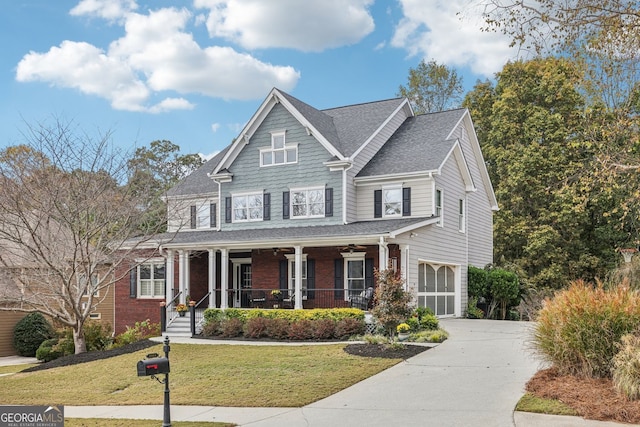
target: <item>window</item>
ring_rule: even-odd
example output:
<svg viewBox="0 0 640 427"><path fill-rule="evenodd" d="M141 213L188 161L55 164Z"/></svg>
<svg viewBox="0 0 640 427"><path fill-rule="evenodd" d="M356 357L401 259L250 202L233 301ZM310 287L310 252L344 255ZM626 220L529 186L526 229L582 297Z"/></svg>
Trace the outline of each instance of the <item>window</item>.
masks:
<svg viewBox="0 0 640 427"><path fill-rule="evenodd" d="M443 226L443 220L442 213L443 215L442 204L443 206L442 197L442 190L438 189L436 189L435 196L435 214L438 218L438 220L436 224L439 226Z"/></svg>
<svg viewBox="0 0 640 427"><path fill-rule="evenodd" d="M299 218L322 217L325 215L325 192L324 188L317 188L313 189L309 189L291 190L291 210L293 218Z"/></svg>
<svg viewBox="0 0 640 427"><path fill-rule="evenodd" d="M365 289L365 253L354 253L352 254L343 254L345 261L344 265L345 289L347 291L345 297L347 300L353 296L360 295Z"/></svg>
<svg viewBox="0 0 640 427"><path fill-rule="evenodd" d="M89 292L93 291L93 297L99 297L99 292L98 288L99 282L97 274L91 274L91 283L89 284L86 283L86 275L82 274L81 273L80 278L79 277L81 289L84 288L83 297L88 296Z"/></svg>
<svg viewBox="0 0 640 427"><path fill-rule="evenodd" d="M285 139L285 132L276 132L271 134L271 148L264 148L260 150L260 166L268 166L297 163L297 144L291 144L287 145Z"/></svg>
<svg viewBox="0 0 640 427"><path fill-rule="evenodd" d="M465 231L465 201L462 199L460 199L459 202L458 223L459 227L459 231L464 233Z"/></svg>
<svg viewBox="0 0 640 427"><path fill-rule="evenodd" d="M263 221L263 193L252 193L254 194L235 195L232 197L233 211L233 222L258 221Z"/></svg>
<svg viewBox="0 0 640 427"><path fill-rule="evenodd" d="M399 184L384 187L378 190L374 190L374 218L392 217L407 216L411 216L411 187L403 187Z"/></svg>
<svg viewBox="0 0 640 427"><path fill-rule="evenodd" d="M204 204L198 207L197 214L197 229L207 228L211 227L210 226L210 207L208 204Z"/></svg>
<svg viewBox="0 0 640 427"><path fill-rule="evenodd" d="M137 267L138 287L138 295L142 298L164 298L165 294L165 265L164 260L153 260L141 264Z"/></svg>
<svg viewBox="0 0 640 427"><path fill-rule="evenodd" d="M383 201L383 211L385 217L396 216L402 216L402 187L395 187L395 188L382 189Z"/></svg>

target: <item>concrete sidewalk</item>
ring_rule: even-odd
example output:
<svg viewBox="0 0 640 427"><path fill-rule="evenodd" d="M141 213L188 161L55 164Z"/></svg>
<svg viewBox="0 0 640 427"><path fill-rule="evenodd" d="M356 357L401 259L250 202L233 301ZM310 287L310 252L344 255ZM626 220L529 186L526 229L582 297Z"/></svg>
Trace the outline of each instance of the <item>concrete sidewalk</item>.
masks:
<svg viewBox="0 0 640 427"><path fill-rule="evenodd" d="M524 322L458 319L442 319L441 326L450 333L450 339L438 346L333 395L302 408L240 408L171 406L171 421L218 421L253 427L298 426L310 427L351 425L360 426L439 426L528 427L618 426L622 424L587 421L580 418L514 413L513 409L524 392L525 382L541 367L526 348L531 325ZM151 406L109 407L65 407L65 416L72 418L98 417L103 418L163 419L163 405ZM186 342L190 339L172 339L172 343Z"/></svg>

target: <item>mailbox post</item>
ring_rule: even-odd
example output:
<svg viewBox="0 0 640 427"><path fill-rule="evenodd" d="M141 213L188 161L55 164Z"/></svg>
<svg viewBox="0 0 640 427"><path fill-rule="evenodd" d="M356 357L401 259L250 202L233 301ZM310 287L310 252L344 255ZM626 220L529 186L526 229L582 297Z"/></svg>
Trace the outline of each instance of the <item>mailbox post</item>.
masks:
<svg viewBox="0 0 640 427"><path fill-rule="evenodd" d="M150 376L165 386L164 391L164 411L162 427L171 427L170 408L169 371L170 373L169 358L170 347L169 344L169 337L165 335L163 350L165 354L165 358L157 357L157 354L147 356L148 358L137 363L137 372L138 376ZM163 373L165 376L164 380L160 380L155 376Z"/></svg>

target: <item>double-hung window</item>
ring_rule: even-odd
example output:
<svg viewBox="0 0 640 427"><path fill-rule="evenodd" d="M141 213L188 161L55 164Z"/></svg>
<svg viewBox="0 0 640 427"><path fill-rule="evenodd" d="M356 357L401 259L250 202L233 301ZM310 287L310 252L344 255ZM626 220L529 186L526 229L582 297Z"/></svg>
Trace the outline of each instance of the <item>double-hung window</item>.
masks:
<svg viewBox="0 0 640 427"><path fill-rule="evenodd" d="M138 294L140 298L164 298L165 294L165 279L166 275L165 270L165 260L150 260L137 266L138 290Z"/></svg>
<svg viewBox="0 0 640 427"><path fill-rule="evenodd" d="M292 218L302 218L323 217L325 214L325 190L322 186L321 188L297 189L292 189L290 193Z"/></svg>
<svg viewBox="0 0 640 427"><path fill-rule="evenodd" d="M233 195L232 199L233 209L233 222L262 221L263 219L263 193L252 193L250 194L243 194Z"/></svg>
<svg viewBox="0 0 640 427"><path fill-rule="evenodd" d="M442 206L443 208L443 197L442 190L438 189L436 189L435 194L435 214L438 219L436 224L439 226L443 226L443 216L442 218L443 211Z"/></svg>
<svg viewBox="0 0 640 427"><path fill-rule="evenodd" d="M210 204L203 204L198 207L197 212L197 229L210 228Z"/></svg>
<svg viewBox="0 0 640 427"><path fill-rule="evenodd" d="M465 221L466 223L465 217L466 213L465 212L465 200L463 199L459 199L459 206L458 219L459 231L463 233L465 232Z"/></svg>
<svg viewBox="0 0 640 427"><path fill-rule="evenodd" d="M383 209L384 217L393 217L402 215L402 204L403 198L402 189L401 185L396 187L383 188L382 192L383 202Z"/></svg>
<svg viewBox="0 0 640 427"><path fill-rule="evenodd" d="M297 163L297 144L286 144L286 134L283 130L279 132L275 132L271 134L271 147L260 149L260 166L268 166Z"/></svg>

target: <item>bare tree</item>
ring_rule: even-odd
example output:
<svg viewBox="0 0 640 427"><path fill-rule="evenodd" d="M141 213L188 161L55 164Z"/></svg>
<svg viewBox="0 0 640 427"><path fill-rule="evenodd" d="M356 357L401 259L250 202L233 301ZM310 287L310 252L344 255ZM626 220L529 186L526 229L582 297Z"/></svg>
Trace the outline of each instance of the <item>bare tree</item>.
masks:
<svg viewBox="0 0 640 427"><path fill-rule="evenodd" d="M406 87L400 86L398 92L398 96L407 97L409 100L414 111L419 114L442 111L446 109L460 107L463 91L462 82L462 78L458 76L457 71L444 65L438 64L434 61L425 62L423 59L416 68L410 68Z"/></svg>
<svg viewBox="0 0 640 427"><path fill-rule="evenodd" d="M103 301L123 269L117 267L122 263L129 263L134 251L139 250L148 240L155 230L146 229L141 233L141 206L149 205L138 192L131 191L128 185L127 157L112 146L110 132L93 138L74 125L56 121L53 125L41 124L29 126L24 134L26 144L7 148L0 152L0 270L4 270L0 284L0 310L39 311L72 328L76 353L86 352L83 326L95 306Z"/></svg>

